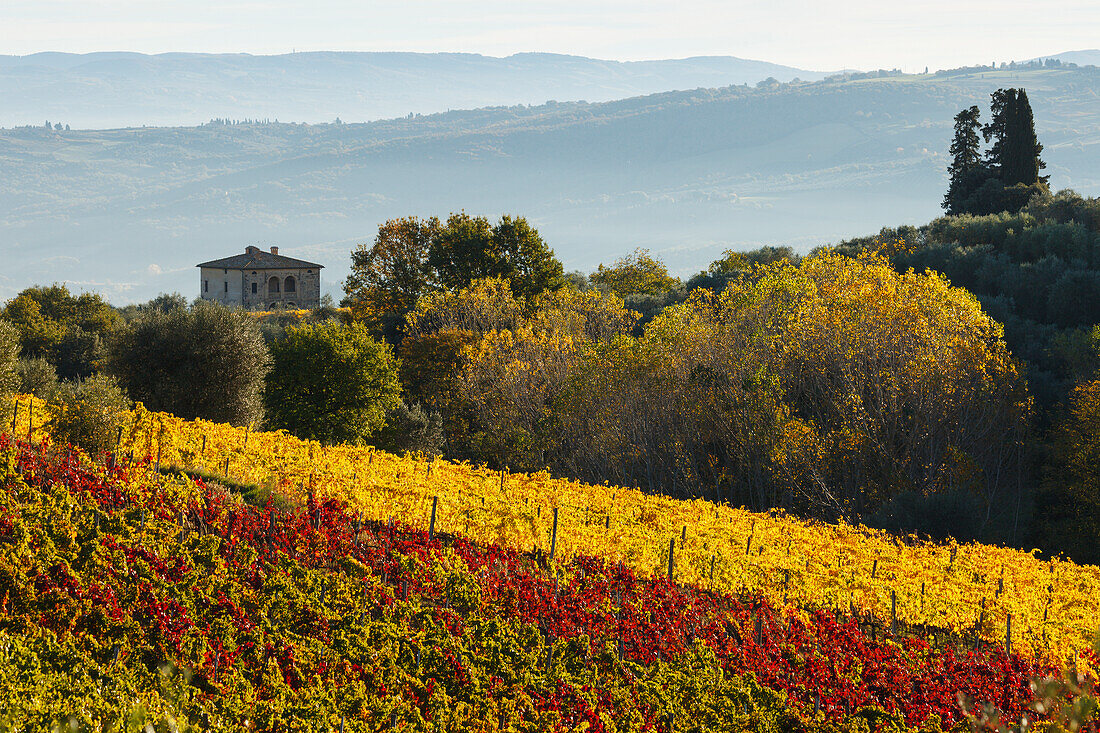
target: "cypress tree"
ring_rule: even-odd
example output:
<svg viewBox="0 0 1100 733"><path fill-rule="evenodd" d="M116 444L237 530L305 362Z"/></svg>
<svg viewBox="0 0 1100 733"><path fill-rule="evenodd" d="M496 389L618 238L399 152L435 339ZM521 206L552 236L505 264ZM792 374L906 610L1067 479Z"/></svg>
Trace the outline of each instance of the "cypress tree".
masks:
<svg viewBox="0 0 1100 733"><path fill-rule="evenodd" d="M983 135L986 142L992 144L986 154L986 159L992 175L1004 181L1006 163L1011 167L1013 140L1014 123L1017 89L997 89L991 96L991 122L983 128Z"/></svg>
<svg viewBox="0 0 1100 733"><path fill-rule="evenodd" d="M1005 187L1021 183L1027 185L1033 185L1039 183L1046 184L1050 176L1040 176L1040 171L1047 166L1040 156L1044 146L1038 142L1035 130L1033 112L1025 90L1020 89L1016 96L1014 113L1012 119L1013 128L1011 136L1012 140L1012 159L1006 162L1006 166L1011 165L1004 178Z"/></svg>
<svg viewBox="0 0 1100 733"><path fill-rule="evenodd" d="M1034 126L1034 116L1025 89L997 89L991 96L992 122L983 129L985 141L994 140L987 154L987 161L994 175L999 178L1006 189L1020 183L1028 186L1046 182L1049 177L1041 177L1038 172L1046 167L1040 157L1043 147L1038 141Z"/></svg>
<svg viewBox="0 0 1100 733"><path fill-rule="evenodd" d="M955 117L954 137L950 150L952 162L948 169L951 177L949 188L944 197L942 207L950 214L962 213L965 209L967 200L976 188L980 186L987 176L981 159L979 130L983 129L980 120L980 110L976 105L959 112Z"/></svg>

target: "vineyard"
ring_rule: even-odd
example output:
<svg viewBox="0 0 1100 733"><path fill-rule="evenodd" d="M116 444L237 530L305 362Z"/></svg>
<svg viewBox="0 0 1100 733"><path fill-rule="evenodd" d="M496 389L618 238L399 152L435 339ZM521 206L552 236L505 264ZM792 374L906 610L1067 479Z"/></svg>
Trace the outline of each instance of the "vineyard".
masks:
<svg viewBox="0 0 1100 733"><path fill-rule="evenodd" d="M149 458L161 466L200 468L240 483L263 487L300 506L310 494L343 500L369 521L391 521L427 530L435 501L436 528L484 543L522 551L554 549L556 558L596 555L645 575L667 571L670 541L674 541L674 580L721 592L758 594L777 606L833 608L911 626L972 633L990 643L1004 643L1011 624L1012 647L1033 656L1067 662L1091 643L1100 611L1100 568L1054 559L1044 562L1017 550L977 544L944 545L898 539L864 527L812 524L780 514L756 514L706 501L679 501L627 488L584 485L545 474L511 474L459 463L388 454L365 447L326 447L289 436L147 412L138 407L119 436L118 455L135 459ZM24 436L34 423L26 397L14 432Z"/></svg>
<svg viewBox="0 0 1100 733"><path fill-rule="evenodd" d="M809 524L781 515L758 515L707 502L679 502L624 488L586 486L540 474L515 474L352 447L324 447L278 433L262 433L134 410L120 434L116 451L97 460L52 441L42 425L46 407L24 400L0 439L0 727L43 731L61 723L91 729L180 729L484 731L947 730L966 728L958 696L993 705L1012 720L1029 711L1032 679L1095 660L1088 650L1098 603L1096 569L989 546L899 542L864 528ZM225 486L251 491L248 501Z"/></svg>

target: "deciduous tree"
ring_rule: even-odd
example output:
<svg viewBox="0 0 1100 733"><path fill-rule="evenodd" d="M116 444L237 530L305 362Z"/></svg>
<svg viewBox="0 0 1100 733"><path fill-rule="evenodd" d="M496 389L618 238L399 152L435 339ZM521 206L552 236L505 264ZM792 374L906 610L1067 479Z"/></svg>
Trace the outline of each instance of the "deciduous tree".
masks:
<svg viewBox="0 0 1100 733"><path fill-rule="evenodd" d="M284 337L271 345L272 369L267 377L265 394L268 422L274 428L285 429L299 437L329 443L362 442L383 426L387 412L399 406L401 392L398 377L398 364L390 345L374 340L365 326L355 323L348 325L326 323L289 328Z"/></svg>
<svg viewBox="0 0 1100 733"><path fill-rule="evenodd" d="M432 240L439 233L440 223L437 218L421 219L413 216L399 219L391 219L381 225L372 245L360 245L352 253L351 270L344 284L344 305L351 307L354 318L365 323L377 333L381 333L396 341L405 315L415 307L417 299L435 284L434 273L428 265L427 258Z"/></svg>
<svg viewBox="0 0 1100 733"><path fill-rule="evenodd" d="M2 315L19 329L23 355L30 357L40 356L49 360L57 369L61 378L72 379L84 377L96 371L105 356L103 339L122 322L119 314L97 294L86 293L73 296L66 286L56 284L48 287L36 286L25 289L5 305Z"/></svg>
<svg viewBox="0 0 1100 733"><path fill-rule="evenodd" d="M589 280L596 287L604 291L613 293L623 298L642 295L659 296L666 294L679 284L679 280L671 276L663 262L651 256L648 249L639 248L629 255L619 258L610 266L600 265L596 272L590 275Z"/></svg>
<svg viewBox="0 0 1100 733"><path fill-rule="evenodd" d="M484 216L473 217L463 212L451 215L433 238L427 261L444 288L457 291L482 278L505 278L517 296L530 297L546 290L557 289L565 284L562 266L534 228L522 217L515 218L505 215L493 226Z"/></svg>

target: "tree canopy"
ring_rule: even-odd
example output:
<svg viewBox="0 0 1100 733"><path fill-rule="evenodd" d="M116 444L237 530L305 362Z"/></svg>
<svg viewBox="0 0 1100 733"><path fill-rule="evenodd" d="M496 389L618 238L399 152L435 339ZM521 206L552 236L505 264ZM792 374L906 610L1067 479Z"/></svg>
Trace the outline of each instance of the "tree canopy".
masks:
<svg viewBox="0 0 1100 733"><path fill-rule="evenodd" d="M650 254L649 249L639 248L632 253L617 259L611 266L599 265L598 270L590 275L589 280L592 285L606 292L613 293L623 298L631 296L661 296L667 294L679 284L678 279L671 276L665 264Z"/></svg>
<svg viewBox="0 0 1100 733"><path fill-rule="evenodd" d="M444 224L435 218L419 219L412 217L387 221L381 226L372 246L361 245L353 252L351 273L345 282L345 304L351 307L355 317L392 341L400 341L402 321L420 297L435 290L459 291L481 278L501 278L519 298L529 298L564 286L566 282L562 266L536 230L525 218L504 215L493 225L487 218L463 213L450 215Z"/></svg>
<svg viewBox="0 0 1100 733"><path fill-rule="evenodd" d="M51 286L35 286L24 290L6 304L0 314L18 329L23 355L29 357L44 357L53 364L62 378L73 379L87 376L97 370L104 355L103 338L122 321L117 312L97 294L84 293L73 296L65 285L55 284Z"/></svg>
<svg viewBox="0 0 1100 733"><path fill-rule="evenodd" d="M371 247L360 245L352 252L351 271L344 284L345 300L352 309L354 318L365 323L376 331L392 336L399 329L406 314L415 306L417 299L436 284L436 277L427 260L429 249L441 226L437 218L423 219L407 217L389 220L381 225Z"/></svg>
<svg viewBox="0 0 1100 733"><path fill-rule="evenodd" d="M262 393L265 375L269 367L269 358L257 321L249 314L202 301L190 309L150 310L116 334L110 347L108 371L116 377L132 399L142 402L148 409L165 411L189 419L199 418L238 425L257 424L263 419Z"/></svg>
<svg viewBox="0 0 1100 733"><path fill-rule="evenodd" d="M363 324L342 325L330 322L289 328L284 337L271 344L272 370L267 376L264 396L269 427L286 430L302 438L331 443L363 441L382 427L388 412L400 405L400 383L398 377L398 364L389 345L374 340Z"/></svg>

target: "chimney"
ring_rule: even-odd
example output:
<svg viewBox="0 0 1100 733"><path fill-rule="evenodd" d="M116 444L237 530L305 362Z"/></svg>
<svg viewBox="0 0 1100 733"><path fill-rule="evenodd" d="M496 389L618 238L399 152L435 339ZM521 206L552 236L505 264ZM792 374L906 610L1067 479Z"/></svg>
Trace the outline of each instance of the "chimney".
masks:
<svg viewBox="0 0 1100 733"><path fill-rule="evenodd" d="M278 247L273 245L270 249L271 254L276 255L278 255Z"/></svg>
<svg viewBox="0 0 1100 733"><path fill-rule="evenodd" d="M255 246L247 246L245 252L246 254L251 255L258 253L261 250Z"/></svg>

